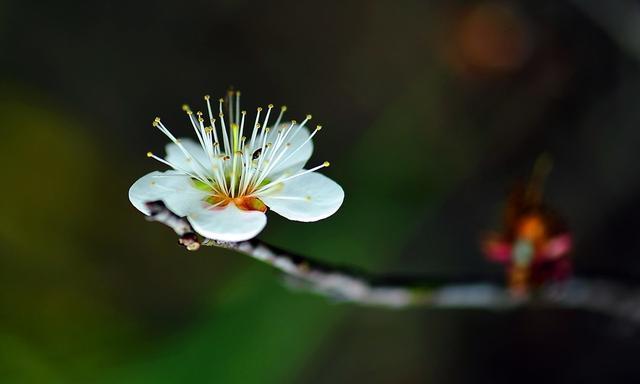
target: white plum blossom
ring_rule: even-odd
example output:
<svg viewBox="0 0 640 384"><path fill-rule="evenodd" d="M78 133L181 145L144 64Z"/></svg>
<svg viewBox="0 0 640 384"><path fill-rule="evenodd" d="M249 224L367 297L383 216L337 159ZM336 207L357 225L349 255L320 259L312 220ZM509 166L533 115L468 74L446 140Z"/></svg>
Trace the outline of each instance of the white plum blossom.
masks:
<svg viewBox="0 0 640 384"><path fill-rule="evenodd" d="M137 209L148 215L145 203L160 200L176 214L187 218L195 231L205 237L217 240L234 242L252 239L265 227L267 208L291 220L310 222L326 218L338 210L344 200L344 192L338 184L316 171L330 164L326 162L309 169L303 169L313 151L312 137L322 128L318 125L311 133L305 126L311 118L309 114L300 124L295 121L283 124L282 120L286 107L282 107L274 123L268 124L274 105L269 105L265 112L259 107L250 130L244 131L251 123L245 121L247 111L240 111L240 92L230 92L226 102L228 109L227 122L223 111L224 99L219 100L217 120L214 116L209 96L205 96L208 111L206 120L202 112L193 113L188 106L183 106L195 131L197 142L190 139L177 139L157 117L152 124L172 141L166 147L166 157L162 158L150 152L146 155L171 167L172 170L151 172L136 181L129 190L129 199Z"/></svg>

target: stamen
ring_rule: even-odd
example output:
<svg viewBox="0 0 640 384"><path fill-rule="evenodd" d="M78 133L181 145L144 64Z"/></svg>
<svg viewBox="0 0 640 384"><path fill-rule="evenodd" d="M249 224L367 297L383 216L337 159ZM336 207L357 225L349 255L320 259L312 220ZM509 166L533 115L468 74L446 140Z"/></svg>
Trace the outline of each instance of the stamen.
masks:
<svg viewBox="0 0 640 384"><path fill-rule="evenodd" d="M261 135L260 137L260 141L262 141L262 139L265 133L265 129L269 128L268 127L268 122L271 111L273 109L273 105L269 103L266 115L262 125Z"/></svg>
<svg viewBox="0 0 640 384"><path fill-rule="evenodd" d="M237 125L240 120L240 115L239 117L240 111L240 93L238 90L236 93L236 116L235 121Z"/></svg>
<svg viewBox="0 0 640 384"><path fill-rule="evenodd" d="M229 111L228 110L229 116L229 126L231 126L236 122L232 119L234 119L233 100L233 93L235 93L231 90L230 89L227 93L227 99Z"/></svg>
<svg viewBox="0 0 640 384"><path fill-rule="evenodd" d="M224 115L222 112L222 107L223 101L221 98L219 101L219 109L220 111L219 116L221 125L221 129L223 134L223 140L225 149L225 153L228 154L232 153L230 144L229 143L229 139L227 133L227 129L224 120Z"/></svg>
<svg viewBox="0 0 640 384"><path fill-rule="evenodd" d="M215 189L215 188L207 178L203 178L177 166L174 164L162 158L157 156L151 152L150 151L146 153L147 157L151 158L171 167L172 168L176 170L184 173L191 177L196 179L202 182Z"/></svg>
<svg viewBox="0 0 640 384"><path fill-rule="evenodd" d="M259 120L262 109L261 107L258 107L257 110L256 118L254 124L252 133L250 141L250 144L249 144L251 148L254 148L254 144L256 137L257 131L260 127Z"/></svg>
<svg viewBox="0 0 640 384"><path fill-rule="evenodd" d="M213 118L213 114L210 101L210 96L206 94L205 98L209 115L210 122L213 128L213 138L215 142L219 142L218 138L215 125L215 119Z"/></svg>
<svg viewBox="0 0 640 384"><path fill-rule="evenodd" d="M241 119L240 127L239 136L241 139L243 136L244 125L245 123L246 111L242 111L241 114L242 118ZM241 150L243 150L242 146L240 149Z"/></svg>
<svg viewBox="0 0 640 384"><path fill-rule="evenodd" d="M286 152L290 147L290 143L287 143L280 153L275 159L276 160L271 161L272 157L270 158L270 162L267 168L264 172L258 179L255 185L260 185L262 182L270 173L275 167L277 164L281 164L280 160Z"/></svg>
<svg viewBox="0 0 640 384"><path fill-rule="evenodd" d="M330 162L326 161L324 163L311 169L305 170L294 175L278 179L267 184L256 191L252 194L257 195L264 192L268 189L277 184L287 181L291 180L298 177L306 174L311 173L319 169L330 166Z"/></svg>
<svg viewBox="0 0 640 384"><path fill-rule="evenodd" d="M280 123L283 116L287 109L287 107L283 105L282 107L281 105L280 113L275 123L274 122L274 127L278 127Z"/></svg>
<svg viewBox="0 0 640 384"><path fill-rule="evenodd" d="M292 153L290 153L288 157L283 160L284 163L288 160L300 150L305 144L311 140L316 133L322 129L322 125L317 125L316 128L303 143L298 146Z"/></svg>
<svg viewBox="0 0 640 384"><path fill-rule="evenodd" d="M268 104L266 113L262 115L263 108L258 107L249 140L243 135L247 112L240 109L240 91L229 90L226 96L228 119L225 120L224 99L218 99L218 119L214 118L210 95L205 95L209 124L205 125L204 114L199 111L194 114L188 105L183 105L183 109L187 114L202 149L209 159L208 166L202 164L199 157L194 157L162 123L157 117L152 124L170 139L181 151L189 162L191 170L183 169L172 163L149 152L148 156L211 187L216 196L228 198L237 198L270 192L275 185L328 166L328 162L308 170L303 170L293 175L282 175L278 179L269 181L264 186L259 185L271 177L274 169L285 163L306 145L322 127L318 126L303 142L292 148L292 142L313 116L309 115L299 124L293 119L288 125L281 127L281 122L288 107L282 106L274 123L270 126L269 121L274 105ZM297 200L307 200L311 197L298 197L279 196L274 198ZM221 136L217 133L216 120L220 122Z"/></svg>

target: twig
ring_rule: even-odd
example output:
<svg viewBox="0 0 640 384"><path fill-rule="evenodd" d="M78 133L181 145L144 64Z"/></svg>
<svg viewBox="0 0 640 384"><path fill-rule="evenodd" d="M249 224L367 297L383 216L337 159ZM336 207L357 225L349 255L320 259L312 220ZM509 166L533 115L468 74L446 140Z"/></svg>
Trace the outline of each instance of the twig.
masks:
<svg viewBox="0 0 640 384"><path fill-rule="evenodd" d="M479 308L496 310L512 308L525 305L588 310L626 319L640 323L640 290L614 281L574 278L561 283L549 283L527 297L513 296L503 285L490 282L461 283L447 282L437 282L432 279L396 279L370 276L364 272L333 266L280 250L257 239L238 242L224 242L205 238L201 242L186 219L177 216L160 201L146 203L150 213L149 220L162 223L173 229L179 237L179 242L189 250L197 250L202 245L219 247L236 251L268 264L284 273L290 285L341 301L364 305L379 306L391 308L403 308L415 306L473 308Z"/></svg>

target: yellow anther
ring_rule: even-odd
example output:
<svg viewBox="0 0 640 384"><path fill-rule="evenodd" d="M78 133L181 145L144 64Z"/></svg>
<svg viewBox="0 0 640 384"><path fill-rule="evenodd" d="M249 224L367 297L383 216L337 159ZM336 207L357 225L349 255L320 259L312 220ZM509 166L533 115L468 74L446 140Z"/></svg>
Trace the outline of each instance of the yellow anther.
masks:
<svg viewBox="0 0 640 384"><path fill-rule="evenodd" d="M269 104L268 107L270 109L274 108L274 105L273 104Z"/></svg>
<svg viewBox="0 0 640 384"><path fill-rule="evenodd" d="M205 132L209 133L213 131L213 128L209 126L207 127L205 127Z"/></svg>
<svg viewBox="0 0 640 384"><path fill-rule="evenodd" d="M219 119L220 117L221 119L225 116L224 115L223 113L219 113L218 117L219 115Z"/></svg>
<svg viewBox="0 0 640 384"><path fill-rule="evenodd" d="M204 98L207 102L208 101L210 100L210 95L205 95Z"/></svg>
<svg viewBox="0 0 640 384"><path fill-rule="evenodd" d="M311 120L312 119L312 115L311 114L307 114L306 117L307 120Z"/></svg>
<svg viewBox="0 0 640 384"><path fill-rule="evenodd" d="M217 101L219 101L219 103L223 103L225 101L221 98Z"/></svg>
<svg viewBox="0 0 640 384"><path fill-rule="evenodd" d="M281 111L284 112L287 110L287 106L286 105L282 105L284 106L281 106Z"/></svg>
<svg viewBox="0 0 640 384"><path fill-rule="evenodd" d="M198 120L200 122L204 122L204 119L201 117L199 117Z"/></svg>
<svg viewBox="0 0 640 384"><path fill-rule="evenodd" d="M200 111L199 111L195 113L199 116L202 116L204 114Z"/></svg>
<svg viewBox="0 0 640 384"><path fill-rule="evenodd" d="M291 123L295 125L296 123L297 125L297 121L296 120L292 120Z"/></svg>
<svg viewBox="0 0 640 384"><path fill-rule="evenodd" d="M146 153L147 157L153 157L153 153L150 151Z"/></svg>
<svg viewBox="0 0 640 384"><path fill-rule="evenodd" d="M189 112L190 111L190 107L186 104L183 104L182 106L182 110L186 112Z"/></svg>
<svg viewBox="0 0 640 384"><path fill-rule="evenodd" d="M241 113L243 116L246 115L247 112L245 111L241 111Z"/></svg>
<svg viewBox="0 0 640 384"><path fill-rule="evenodd" d="M257 110L259 112L260 112L264 109L262 107L258 107Z"/></svg>
<svg viewBox="0 0 640 384"><path fill-rule="evenodd" d="M260 123L256 123L255 128L256 126L256 130L257 129L261 128L261 124Z"/></svg>
<svg viewBox="0 0 640 384"><path fill-rule="evenodd" d="M330 162L326 161L323 163L324 168L325 167L329 167L330 166Z"/></svg>
<svg viewBox="0 0 640 384"><path fill-rule="evenodd" d="M316 131L318 131L322 129L322 126L321 125L317 125L316 127Z"/></svg>
<svg viewBox="0 0 640 384"><path fill-rule="evenodd" d="M241 92L239 91L237 91L236 94L236 96L241 96Z"/></svg>

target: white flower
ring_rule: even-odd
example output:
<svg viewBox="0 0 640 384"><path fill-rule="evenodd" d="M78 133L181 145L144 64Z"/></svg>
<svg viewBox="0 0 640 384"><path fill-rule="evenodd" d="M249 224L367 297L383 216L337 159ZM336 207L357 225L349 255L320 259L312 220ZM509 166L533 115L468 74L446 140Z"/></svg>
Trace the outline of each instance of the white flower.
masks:
<svg viewBox="0 0 640 384"><path fill-rule="evenodd" d="M157 117L152 124L173 141L166 146L166 158L159 157L150 152L146 155L174 168L164 172L152 172L137 180L129 190L129 199L137 209L149 215L145 202L161 200L176 214L187 218L196 232L208 238L224 241L243 241L254 237L266 226L266 207L291 220L310 222L325 218L336 212L343 202L344 192L338 184L316 171L329 165L328 161L308 170L302 169L313 152L312 137L321 129L319 125L311 134L305 125L311 118L309 114L303 122L281 123L286 107L282 107L274 125L268 127L273 105L269 105L262 121L260 120L263 109L259 108L249 136L245 137L245 111L240 112L239 104L240 92L229 94L227 101L229 107L227 124L223 112L223 99L219 100L219 120L214 119L209 96L205 96L208 110L208 122L200 111L194 115L188 106L183 106L195 131L198 142L190 139L176 139Z"/></svg>

